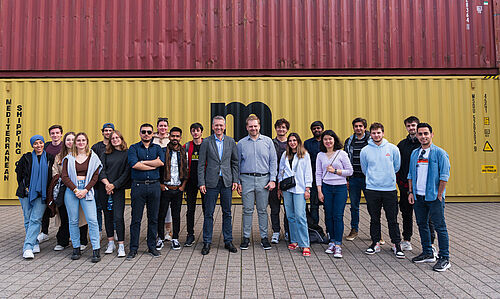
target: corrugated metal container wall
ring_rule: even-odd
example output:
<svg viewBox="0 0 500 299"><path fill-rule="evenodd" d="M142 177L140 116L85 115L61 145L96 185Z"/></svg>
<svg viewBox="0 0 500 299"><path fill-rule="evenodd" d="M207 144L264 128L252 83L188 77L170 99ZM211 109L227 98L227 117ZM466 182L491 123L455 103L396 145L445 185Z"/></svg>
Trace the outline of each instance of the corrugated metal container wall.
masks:
<svg viewBox="0 0 500 299"><path fill-rule="evenodd" d="M322 120L327 128L333 128L343 139L352 134L351 119L363 115L370 122L379 121L385 124L386 138L395 144L407 135L402 120L409 115L415 115L432 124L435 132L434 143L448 151L452 164L452 172L447 194L450 200L474 200L483 201L500 199L500 186L496 169L500 161L498 133L500 129L499 85L497 80L484 80L479 77L389 77L367 78L352 77L304 78L285 77L281 78L207 78L185 79L58 79L0 80L0 90L2 120L0 138L5 141L5 146L0 149L0 157L4 157L0 169L3 176L0 188L0 198L14 198L16 185L15 164L21 153L30 150L29 139L35 132L47 136L46 128L55 123L59 123L67 130L88 132L92 143L100 139L100 126L106 122L113 122L124 135L129 144L138 141L138 128L141 123L147 122L154 123L157 117L169 117L171 126L180 126L184 131L184 142L190 138L188 131L190 123L199 121L207 128L204 135L208 136L211 117L217 114L231 113L228 118L228 134L237 140L245 135L244 120L252 112L262 117L262 132L273 135L273 123L276 119L284 117L291 121L291 130L299 133L304 140L310 136L309 125L314 120Z"/></svg>
<svg viewBox="0 0 500 299"><path fill-rule="evenodd" d="M264 70L323 69L337 70L354 69L415 69L415 74L421 69L432 72L441 69L495 69L495 55L492 1L474 0L319 0L315 1L289 0L254 1L250 0L174 0L170 1L150 0L137 1L133 0L46 0L1 0L0 5L0 71L99 70L105 71L120 70Z"/></svg>

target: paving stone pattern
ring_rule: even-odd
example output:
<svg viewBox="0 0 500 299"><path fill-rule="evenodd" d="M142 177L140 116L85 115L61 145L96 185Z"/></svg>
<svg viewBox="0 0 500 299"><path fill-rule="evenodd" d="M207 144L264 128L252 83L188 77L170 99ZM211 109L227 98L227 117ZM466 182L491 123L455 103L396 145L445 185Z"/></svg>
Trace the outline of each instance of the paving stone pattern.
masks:
<svg viewBox="0 0 500 299"><path fill-rule="evenodd" d="M21 206L0 206L0 298L33 298L136 298L171 298L348 298L431 298L446 297L469 298L500 298L500 254L498 248L500 241L500 203L453 203L446 206L447 223L450 236L452 266L447 272L438 273L431 270L432 264L415 265L410 262L411 258L421 252L416 224L413 242L413 252L407 252L407 258L400 260L393 255L389 244L383 245L380 253L373 256L365 255L364 251L369 244L369 218L365 204L361 207L360 237L353 241L345 241L343 248L344 259L334 259L332 255L325 254L326 245L313 244L311 257L305 258L297 251L289 251L284 241L265 252L260 246L256 213L254 213L252 246L247 250L232 254L224 249L221 231L221 210L217 206L214 238L211 253L205 257L201 255L201 232L202 224L201 207L198 205L195 231L197 243L192 247L185 247L178 251L165 247L160 258L154 258L146 253L146 219L143 220L139 255L132 261L103 253L107 242L104 237L101 242L103 260L96 264L90 263L91 247L85 250L81 259L75 262L70 259L71 247L59 252L54 252L56 228L51 226L49 230L50 240L41 244L41 252L31 261L24 260L21 253L24 234ZM242 205L234 205L233 210L233 233L235 246L239 247L241 233ZM350 213L347 205L345 216L345 235L349 230ZM185 242L185 219L181 219L181 242ZM130 207L126 206L127 242L130 220ZM383 223L383 239L389 240L387 225ZM185 205L181 215L185 216Z"/></svg>

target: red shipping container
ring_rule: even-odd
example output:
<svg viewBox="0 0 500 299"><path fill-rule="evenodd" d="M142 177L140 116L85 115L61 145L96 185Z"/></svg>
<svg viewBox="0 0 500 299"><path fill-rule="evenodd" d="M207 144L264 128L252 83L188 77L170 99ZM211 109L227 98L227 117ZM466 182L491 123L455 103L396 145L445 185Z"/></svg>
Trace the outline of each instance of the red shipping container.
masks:
<svg viewBox="0 0 500 299"><path fill-rule="evenodd" d="M117 75L119 71L174 71L238 71L245 70L249 73L263 74L268 71L280 71L288 75L293 70L316 70L340 74L358 70L401 72L414 74L423 73L467 73L496 71L493 1L472 0L237 0L45 0L0 0L0 75L10 75L14 72L75 71L99 71Z"/></svg>

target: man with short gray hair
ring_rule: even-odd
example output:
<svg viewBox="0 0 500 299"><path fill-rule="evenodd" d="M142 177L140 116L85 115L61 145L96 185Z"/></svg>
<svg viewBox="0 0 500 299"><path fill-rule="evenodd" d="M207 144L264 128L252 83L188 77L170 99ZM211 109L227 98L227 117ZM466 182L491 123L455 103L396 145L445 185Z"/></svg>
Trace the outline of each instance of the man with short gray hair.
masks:
<svg viewBox="0 0 500 299"><path fill-rule="evenodd" d="M260 121L258 117L254 115L250 115L246 121L246 128L249 135L241 139L237 144L240 167L240 183L238 187L238 193L242 195L243 211L243 236L240 249L245 250L249 247L252 224L252 217L255 203L257 208L261 241L262 246L265 250L272 249L268 239L268 218L267 209L269 192L275 188L275 183L277 175L277 157L273 141L268 137L260 134Z"/></svg>
<svg viewBox="0 0 500 299"><path fill-rule="evenodd" d="M236 253L237 250L232 243L232 219L231 215L232 191L237 189L238 175L238 154L235 140L225 135L225 130L226 126L224 117L220 116L214 116L212 123L212 127L214 134L204 139L200 146L198 165L198 185L202 194L206 194L203 203L204 207L203 242L204 244L201 252L203 256L209 253L212 240L213 228L213 215L217 199L220 193L220 200L223 216L223 232L225 247L232 253Z"/></svg>

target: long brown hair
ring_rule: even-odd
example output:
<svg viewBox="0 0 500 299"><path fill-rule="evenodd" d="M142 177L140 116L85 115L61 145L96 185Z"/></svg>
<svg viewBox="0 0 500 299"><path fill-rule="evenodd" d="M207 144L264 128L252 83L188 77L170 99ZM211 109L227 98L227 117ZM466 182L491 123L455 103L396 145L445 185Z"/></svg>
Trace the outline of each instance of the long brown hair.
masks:
<svg viewBox="0 0 500 299"><path fill-rule="evenodd" d="M64 157L65 157L70 153L71 149L72 148L67 148L65 143L68 136L71 135L75 136L76 135L75 132L67 132L64 136L62 140L62 145L60 153L57 155L57 159L59 162L59 164L61 164Z"/></svg>
<svg viewBox="0 0 500 299"><path fill-rule="evenodd" d="M120 146L120 151L124 151L128 149L127 144L125 141L123 136L120 131L116 130L111 134L110 138L110 142L106 145L106 149L105 153L107 154L111 154L115 149L111 142L111 139L114 134L118 135L122 142Z"/></svg>
<svg viewBox="0 0 500 299"><path fill-rule="evenodd" d="M287 142L286 155L289 159L293 157L294 153L293 154L291 147L290 149L289 143L290 137L295 137L297 141L297 151L296 153L298 158L303 158L307 152L302 143L300 136L296 133L290 133L287 138Z"/></svg>
<svg viewBox="0 0 500 299"><path fill-rule="evenodd" d="M86 133L82 132L80 132L76 134L74 143L73 144L71 150L71 154L76 157L78 155L78 151L76 147L76 141L79 136L84 136L87 142L85 149L85 152L88 157L90 154L89 139Z"/></svg>

